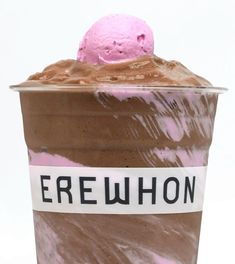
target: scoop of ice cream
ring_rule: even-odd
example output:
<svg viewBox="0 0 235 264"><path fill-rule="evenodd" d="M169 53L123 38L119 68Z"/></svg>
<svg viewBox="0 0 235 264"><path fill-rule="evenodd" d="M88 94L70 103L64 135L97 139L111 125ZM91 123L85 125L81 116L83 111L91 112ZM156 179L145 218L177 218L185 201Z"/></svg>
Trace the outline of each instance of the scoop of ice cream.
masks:
<svg viewBox="0 0 235 264"><path fill-rule="evenodd" d="M116 14L118 15L112 15L106 16L97 21L88 31L81 42L77 57L78 61L94 64L100 64L120 62L120 61L125 60L134 59L146 55L153 55L154 45L153 33L150 27L142 20L133 16Z"/></svg>

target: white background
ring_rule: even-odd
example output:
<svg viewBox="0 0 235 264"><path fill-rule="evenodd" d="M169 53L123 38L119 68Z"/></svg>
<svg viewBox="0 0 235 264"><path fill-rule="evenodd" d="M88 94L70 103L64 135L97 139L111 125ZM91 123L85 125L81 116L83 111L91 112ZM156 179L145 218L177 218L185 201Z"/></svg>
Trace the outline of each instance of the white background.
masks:
<svg viewBox="0 0 235 264"><path fill-rule="evenodd" d="M135 15L145 19L152 28L155 35L155 54L166 59L175 59L180 61L193 71L209 79L214 85L227 87L231 90L220 97L216 122L213 144L211 148L200 247L198 264L221 264L234 263L235 227L235 185L234 164L235 110L235 47L235 1L231 0L132 0L98 0L69 0L65 1L55 0L0 0L0 80L1 84L0 93L0 144L1 148L0 155L1 166L0 183L0 264L36 264L34 241L26 148L23 137L23 132L18 93L9 91L8 86L25 80L29 74L42 70L46 65L61 59L75 58L78 46L83 34L94 21L104 15L112 13L125 13Z"/></svg>

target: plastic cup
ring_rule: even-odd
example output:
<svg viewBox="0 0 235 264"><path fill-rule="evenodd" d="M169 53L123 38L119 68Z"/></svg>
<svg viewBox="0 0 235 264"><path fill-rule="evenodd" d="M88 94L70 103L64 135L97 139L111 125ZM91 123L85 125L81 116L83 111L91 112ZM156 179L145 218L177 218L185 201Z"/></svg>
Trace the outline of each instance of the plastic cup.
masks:
<svg viewBox="0 0 235 264"><path fill-rule="evenodd" d="M209 149L212 139L218 94L226 90L222 88L160 87L118 85L108 86L79 86L44 85L32 87L12 86L13 90L19 90L23 117L25 139L29 152L30 174L31 180L37 256L38 264L53 263L99 263L106 264L115 263L196 264L197 259L203 200Z"/></svg>

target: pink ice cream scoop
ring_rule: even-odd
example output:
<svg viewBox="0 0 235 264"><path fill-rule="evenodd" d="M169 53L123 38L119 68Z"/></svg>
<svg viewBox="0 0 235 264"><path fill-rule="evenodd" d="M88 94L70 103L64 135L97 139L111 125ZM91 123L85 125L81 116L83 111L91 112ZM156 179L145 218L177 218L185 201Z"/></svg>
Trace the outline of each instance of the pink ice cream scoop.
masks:
<svg viewBox="0 0 235 264"><path fill-rule="evenodd" d="M142 20L133 16L116 14L118 15L112 15L106 16L97 21L88 31L81 42L77 56L78 61L94 64L98 64L113 63L131 59L146 55L153 55L154 43L153 33L149 26Z"/></svg>

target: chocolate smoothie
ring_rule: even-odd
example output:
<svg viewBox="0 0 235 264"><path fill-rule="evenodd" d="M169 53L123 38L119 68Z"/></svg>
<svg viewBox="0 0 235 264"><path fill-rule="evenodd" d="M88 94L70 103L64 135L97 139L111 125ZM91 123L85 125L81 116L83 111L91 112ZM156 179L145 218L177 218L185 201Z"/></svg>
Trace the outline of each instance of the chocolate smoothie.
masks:
<svg viewBox="0 0 235 264"><path fill-rule="evenodd" d="M222 90L214 87L205 79L193 73L178 61L167 61L154 55L154 41L152 29L141 19L126 15L110 15L100 19L87 31L80 44L76 60L69 59L57 62L47 67L41 72L30 76L26 82L12 88L20 92L25 138L29 153L30 173L38 264L197 264L197 259L208 153L212 138L218 95Z"/></svg>
<svg viewBox="0 0 235 264"><path fill-rule="evenodd" d="M144 56L137 59L112 65L92 65L73 60L60 61L48 67L42 72L33 75L19 87L24 125L25 138L29 151L30 165L49 166L120 168L161 168L200 167L207 166L209 149L211 142L218 95L205 88L212 86L209 82L191 72L181 64L175 61L166 61L155 56ZM134 264L142 263L155 264L196 264L197 258L201 218L201 211L182 213L148 214L100 214L51 212L34 210L35 231L38 263L95 264Z"/></svg>

